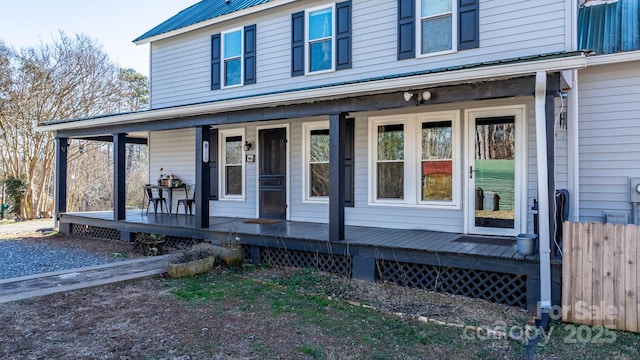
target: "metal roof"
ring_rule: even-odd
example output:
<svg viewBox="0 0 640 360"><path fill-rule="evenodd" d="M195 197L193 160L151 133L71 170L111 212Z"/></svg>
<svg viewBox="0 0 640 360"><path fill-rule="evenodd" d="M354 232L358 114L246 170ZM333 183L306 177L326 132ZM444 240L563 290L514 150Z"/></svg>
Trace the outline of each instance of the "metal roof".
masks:
<svg viewBox="0 0 640 360"><path fill-rule="evenodd" d="M590 6L585 6L579 9L578 20L578 32L579 50L591 50L596 54L606 54L640 49L640 13L639 0L621 0L613 2L597 3Z"/></svg>
<svg viewBox="0 0 640 360"><path fill-rule="evenodd" d="M460 71L470 71L484 69L492 69L492 78L503 76L517 76L523 74L519 72L515 74L507 71L508 74L502 74L500 70L493 69L500 66L512 67L521 64L527 69L524 73L536 73L530 69L532 64L565 59L584 58L584 53L577 51L575 52L559 52L482 62L468 64L456 66L437 68L405 73L393 74L350 81L345 81L306 87L260 93L253 93L248 95L166 107L140 110L132 112L109 114L103 114L91 117L70 119L60 119L42 123L39 128L69 123L80 123L85 121L102 119L107 120L114 117L133 116L156 113L173 109L185 109L189 107L213 105L217 103L234 102L249 99L256 104L266 105L252 99L259 97L290 96L288 103L293 103L297 100L295 94L299 92L304 94L299 96L303 98L305 102L309 102L309 95L304 91L320 91L324 90L331 92L336 88L361 86L365 84L383 83L379 86L388 92L390 86L388 81L400 81L404 79L419 78L423 76L453 73ZM541 65L541 70L551 68L557 69L550 65ZM424 80L419 80L420 88L425 86ZM465 79L465 83L473 80ZM344 96L336 92L336 96ZM351 95L353 90L348 90ZM83 126L79 124L78 128Z"/></svg>
<svg viewBox="0 0 640 360"><path fill-rule="evenodd" d="M203 0L181 11L172 17L153 28L132 41L135 42L179 29L224 15L249 8L269 2L274 0Z"/></svg>

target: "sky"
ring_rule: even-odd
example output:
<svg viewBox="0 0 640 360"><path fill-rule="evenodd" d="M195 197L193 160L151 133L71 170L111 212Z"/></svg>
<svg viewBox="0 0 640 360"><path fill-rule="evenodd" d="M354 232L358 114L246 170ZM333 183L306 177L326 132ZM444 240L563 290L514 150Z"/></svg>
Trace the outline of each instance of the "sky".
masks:
<svg viewBox="0 0 640 360"><path fill-rule="evenodd" d="M136 45L131 41L184 9L200 1L198 0L0 0L0 40L17 49L25 47L36 47L41 43L50 44L59 39L59 30L64 31L68 37L73 37L77 34L83 34L95 39L112 61L122 68L132 68L145 76L149 76L149 44Z"/></svg>

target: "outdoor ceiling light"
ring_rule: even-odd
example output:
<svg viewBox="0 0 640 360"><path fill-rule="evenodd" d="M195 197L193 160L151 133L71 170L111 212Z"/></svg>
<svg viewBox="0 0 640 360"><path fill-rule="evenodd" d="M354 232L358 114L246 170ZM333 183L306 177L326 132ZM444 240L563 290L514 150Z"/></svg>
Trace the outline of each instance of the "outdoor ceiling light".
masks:
<svg viewBox="0 0 640 360"><path fill-rule="evenodd" d="M410 101L414 97L417 101L417 103L421 104L425 101L431 99L432 95L430 91L426 90L425 91L419 92L413 92L405 91L403 95L406 102Z"/></svg>

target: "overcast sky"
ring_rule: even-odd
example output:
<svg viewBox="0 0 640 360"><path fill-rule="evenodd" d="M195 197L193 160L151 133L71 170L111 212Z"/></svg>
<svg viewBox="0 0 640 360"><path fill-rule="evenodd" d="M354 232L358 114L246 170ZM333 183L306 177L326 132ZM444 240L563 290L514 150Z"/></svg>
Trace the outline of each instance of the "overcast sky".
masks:
<svg viewBox="0 0 640 360"><path fill-rule="evenodd" d="M131 41L180 11L200 1L198 0L0 0L0 39L10 46L16 48L37 46L40 42L51 43L58 38L58 33L61 29L70 37L82 33L96 39L113 62L124 68L132 68L145 75L149 76L149 44L135 45Z"/></svg>

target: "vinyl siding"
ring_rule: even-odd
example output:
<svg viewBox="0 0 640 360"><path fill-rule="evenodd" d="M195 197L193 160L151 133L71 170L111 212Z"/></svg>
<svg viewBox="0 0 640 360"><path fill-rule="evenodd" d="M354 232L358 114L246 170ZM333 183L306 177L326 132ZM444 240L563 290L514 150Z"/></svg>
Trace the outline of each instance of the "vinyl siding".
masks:
<svg viewBox="0 0 640 360"><path fill-rule="evenodd" d="M355 121L355 148L354 207L345 207L345 223L349 225L413 229L420 229L460 233L464 231L464 220L466 215L463 207L446 209L421 205L401 206L369 205L369 198L369 120L371 116L437 111L459 110L462 117L464 108L478 108L520 104L526 104L527 138L527 161L526 205L528 210L537 196L535 125L535 115L532 97L510 100L498 100L429 106L399 110L353 114ZM289 127L290 175L287 180L290 186L289 207L289 219L295 221L326 223L328 219L328 203L303 202L303 175L304 169L303 138L303 122L329 121L327 117L315 117L241 125L244 126L246 139L254 144L254 149L249 152L257 155L257 132L260 127L278 125ZM179 176L185 183L194 183L195 177L195 133L193 129L150 132L150 179L155 182L160 167ZM245 163L245 199L241 201L210 201L210 216L222 216L248 218L257 217L257 157L256 163ZM460 180L462 193L466 193L466 172L462 171ZM527 211L529 231L532 231L532 215ZM460 144L462 154L466 154L466 143L463 138ZM466 133L466 120L462 119L461 135ZM466 200L463 194L462 203Z"/></svg>
<svg viewBox="0 0 640 360"><path fill-rule="evenodd" d="M164 169L163 173L178 176L182 182L190 185L195 183L195 133L194 129L181 129L172 131L150 132L149 137L149 183L156 184L160 173L160 168ZM176 209L177 199L184 197L184 194L177 191L173 194L172 209Z"/></svg>
<svg viewBox="0 0 640 360"><path fill-rule="evenodd" d="M603 211L619 211L631 213L631 205L629 201L629 177L640 177L640 98L640 62L630 62L621 64L596 66L579 71L579 155L580 221L587 222L593 221L604 222Z"/></svg>
<svg viewBox="0 0 640 360"><path fill-rule="evenodd" d="M352 0L352 68L329 73L291 78L290 73L290 18L292 13L326 3L314 0L294 3L241 19L151 43L151 107L155 108L203 102L339 82L356 80L473 63L569 50L565 48L565 1L555 0L521 1L485 0L480 2L480 47L449 54L397 61L396 33L397 29L396 1L372 0ZM210 91L210 36L229 28L257 24L257 84L214 91Z"/></svg>

